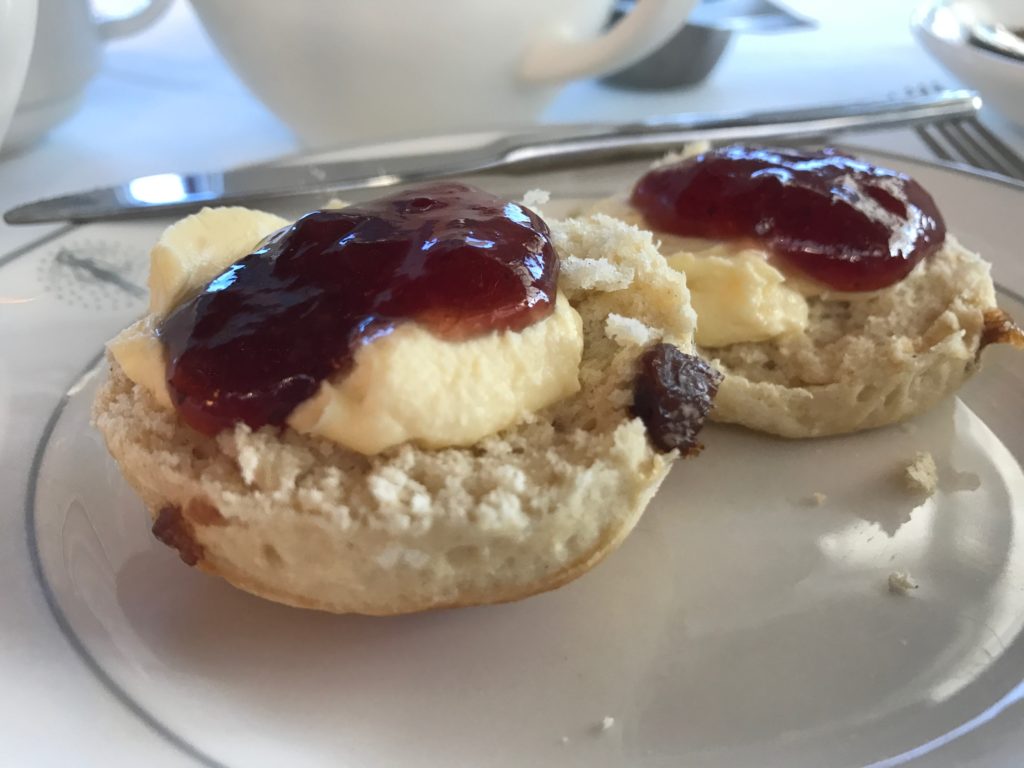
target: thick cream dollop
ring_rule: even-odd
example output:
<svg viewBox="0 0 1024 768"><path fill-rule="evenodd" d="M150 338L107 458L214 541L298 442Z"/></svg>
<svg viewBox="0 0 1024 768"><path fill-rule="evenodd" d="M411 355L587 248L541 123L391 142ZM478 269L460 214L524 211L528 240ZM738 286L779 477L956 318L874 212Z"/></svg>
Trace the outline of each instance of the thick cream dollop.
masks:
<svg viewBox="0 0 1024 768"><path fill-rule="evenodd" d="M721 347L736 343L765 341L781 334L805 328L808 323L808 306L805 296L785 284L786 276L768 262L761 251L745 249L731 253L678 251L667 256L669 265L684 273L691 293L691 301L698 318L696 337L698 345L710 348Z"/></svg>
<svg viewBox="0 0 1024 768"><path fill-rule="evenodd" d="M416 323L401 324L391 333L359 348L353 369L345 375L324 381L317 394L298 406L290 416L287 424L298 431L327 438L359 453L374 454L409 440L430 448L468 445L512 425L532 413L578 391L578 375L583 343L582 321L565 297L559 292L553 314L519 332L495 332L464 341L444 341ZM162 407L173 407L165 376L166 364L164 349L155 332L160 319L184 299L251 250L265 237L290 222L272 214L235 207L207 209L179 221L167 229L151 253L150 314L120 333L107 347L128 377L148 391Z"/></svg>
<svg viewBox="0 0 1024 768"><path fill-rule="evenodd" d="M786 333L804 330L808 324L808 308L806 296L820 293L821 289L802 280L792 280L775 266L764 251L727 245L655 232L655 238L661 241L659 249L671 266L685 274L697 320L695 339L699 347L714 348L744 342L761 342ZM598 204L594 209L644 229L648 228L641 214L623 199L609 199Z"/></svg>

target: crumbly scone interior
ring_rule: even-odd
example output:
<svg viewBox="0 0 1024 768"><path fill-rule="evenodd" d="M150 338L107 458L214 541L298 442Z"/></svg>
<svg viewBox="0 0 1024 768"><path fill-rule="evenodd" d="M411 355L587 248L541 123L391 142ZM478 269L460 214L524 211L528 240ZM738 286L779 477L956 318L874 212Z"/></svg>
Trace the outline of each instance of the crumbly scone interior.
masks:
<svg viewBox="0 0 1024 768"><path fill-rule="evenodd" d="M988 313L997 305L988 263L963 247L949 235L941 251L920 263L907 278L892 286L856 300L826 295L809 299L810 321L808 329L763 342L738 344L701 352L725 374L712 418L788 437L808 437L849 432L897 422L928 409L957 388L976 370Z"/></svg>
<svg viewBox="0 0 1024 768"><path fill-rule="evenodd" d="M973 357L971 341L977 341L985 324L980 308L994 307L996 302L988 264L951 237L937 254L921 262L907 278L888 288L872 293L869 298L834 298L827 294L809 298L810 322L805 332L782 335L769 342L738 344L701 352L730 370L741 370L746 379L795 387L833 384L859 372L863 366L873 360L877 364L917 356L943 346L965 361Z"/></svg>

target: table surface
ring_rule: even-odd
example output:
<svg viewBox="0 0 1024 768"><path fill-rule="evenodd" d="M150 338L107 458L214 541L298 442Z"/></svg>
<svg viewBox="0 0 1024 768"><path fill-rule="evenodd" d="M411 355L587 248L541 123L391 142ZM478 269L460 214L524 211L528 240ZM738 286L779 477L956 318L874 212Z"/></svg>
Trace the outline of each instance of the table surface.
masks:
<svg viewBox="0 0 1024 768"><path fill-rule="evenodd" d="M44 196L104 185L156 171L217 169L263 161L302 149L292 134L251 95L221 59L186 2L179 0L162 20L139 36L108 44L102 68L88 88L80 111L35 146L0 160L0 209ZM654 92L630 92L587 80L566 86L542 117L542 122L624 121L654 114L770 109L858 99L888 98L918 83L958 84L914 43L907 24L915 0L862 0L856 3L824 3L813 0L794 0L789 7L819 21L818 29L778 35L737 35L709 79L696 88ZM909 130L858 134L856 143L925 157L929 154ZM0 253L10 251L48 232L53 226L10 227L0 223ZM1024 136L1005 126L994 113L985 119L1012 143L1024 147Z"/></svg>

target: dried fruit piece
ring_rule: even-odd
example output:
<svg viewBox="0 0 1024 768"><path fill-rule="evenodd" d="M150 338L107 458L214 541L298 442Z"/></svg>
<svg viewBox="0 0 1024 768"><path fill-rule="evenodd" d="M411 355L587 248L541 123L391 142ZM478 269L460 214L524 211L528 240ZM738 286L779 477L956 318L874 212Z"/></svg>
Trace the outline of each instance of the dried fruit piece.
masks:
<svg viewBox="0 0 1024 768"><path fill-rule="evenodd" d="M167 505L160 509L152 528L153 535L164 544L177 550L182 561L191 566L196 565L204 556L203 546L196 540L192 524L183 514L181 508L175 505Z"/></svg>
<svg viewBox="0 0 1024 768"><path fill-rule="evenodd" d="M712 406L722 375L700 357L683 353L676 346L666 343L657 343L640 357L640 370L635 380L633 414L642 420L656 449L663 452L678 450L684 455L692 455L702 449L697 437Z"/></svg>

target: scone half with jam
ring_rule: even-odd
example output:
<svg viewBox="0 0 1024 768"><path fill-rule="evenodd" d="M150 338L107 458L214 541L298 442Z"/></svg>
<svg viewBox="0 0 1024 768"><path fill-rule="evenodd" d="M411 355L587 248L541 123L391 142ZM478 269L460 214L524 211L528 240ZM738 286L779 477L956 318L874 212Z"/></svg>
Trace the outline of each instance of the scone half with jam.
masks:
<svg viewBox="0 0 1024 768"><path fill-rule="evenodd" d="M649 234L603 215L546 223L530 209L460 183L435 184L346 208L313 212L294 222L243 208L206 209L169 227L151 253L150 312L107 345L111 374L95 400L94 419L116 461L151 513L154 533L186 562L269 600L330 611L381 615L514 600L562 585L590 569L628 535L675 459L698 451L697 436L721 378L693 353L694 317L684 277L660 256Z"/></svg>
<svg viewBox="0 0 1024 768"><path fill-rule="evenodd" d="M697 319L696 339L699 350L724 376L711 419L793 438L847 433L901 421L928 409L955 390L978 368L981 351L992 342L1023 343L1024 334L998 306L988 263L947 234L941 213L929 193L907 175L829 150L817 152L732 146L669 157L640 178L627 196L602 201L594 209L651 231L670 264L686 274Z"/></svg>

